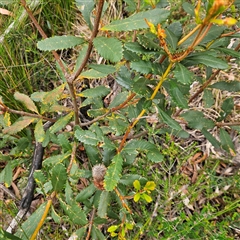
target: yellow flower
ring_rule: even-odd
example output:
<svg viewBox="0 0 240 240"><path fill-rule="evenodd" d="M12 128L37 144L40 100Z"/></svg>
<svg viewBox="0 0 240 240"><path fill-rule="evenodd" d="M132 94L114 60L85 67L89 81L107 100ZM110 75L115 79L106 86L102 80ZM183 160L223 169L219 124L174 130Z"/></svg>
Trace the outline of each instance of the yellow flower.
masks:
<svg viewBox="0 0 240 240"><path fill-rule="evenodd" d="M162 29L160 24L158 24L158 30L157 35L159 39L165 39L166 38L166 34L164 29Z"/></svg>

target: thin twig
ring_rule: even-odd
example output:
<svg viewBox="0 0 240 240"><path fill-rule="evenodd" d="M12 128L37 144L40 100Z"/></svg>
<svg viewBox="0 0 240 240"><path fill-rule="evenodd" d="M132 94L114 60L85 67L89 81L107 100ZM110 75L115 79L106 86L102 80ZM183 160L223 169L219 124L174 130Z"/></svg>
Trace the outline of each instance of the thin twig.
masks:
<svg viewBox="0 0 240 240"><path fill-rule="evenodd" d="M119 110L124 108L124 107L128 106L129 102L129 101L137 94L133 93L126 99L128 100L126 100L118 106L116 107L114 107L104 114L100 116L99 116L92 120L85 123L80 123L81 128L83 126L88 126L107 116L112 113Z"/></svg>
<svg viewBox="0 0 240 240"><path fill-rule="evenodd" d="M84 68L86 65L89 59L89 57L91 53L93 46L93 41L96 36L97 36L99 29L99 25L101 17L101 15L104 3L104 0L99 0L97 8L97 11L95 19L94 26L91 37L89 41L88 48L85 56L82 62L82 63L76 72L68 79L70 83L73 83L81 73Z"/></svg>
<svg viewBox="0 0 240 240"><path fill-rule="evenodd" d="M41 119L52 122L56 122L56 119L49 118L39 115L26 112L12 109L5 106L6 105L2 106L0 103L0 109L4 111L4 112L8 112L19 115L24 116L26 116L36 118Z"/></svg>
<svg viewBox="0 0 240 240"><path fill-rule="evenodd" d="M96 210L94 207L91 214L90 222L89 220L88 234L87 232L86 240L89 240L91 236L91 232L93 224L94 217L95 217Z"/></svg>

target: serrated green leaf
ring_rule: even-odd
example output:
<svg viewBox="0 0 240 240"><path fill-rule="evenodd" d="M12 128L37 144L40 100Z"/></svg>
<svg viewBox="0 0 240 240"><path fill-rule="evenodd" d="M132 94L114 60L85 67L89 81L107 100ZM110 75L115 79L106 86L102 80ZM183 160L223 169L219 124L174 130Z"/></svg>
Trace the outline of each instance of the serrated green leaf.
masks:
<svg viewBox="0 0 240 240"><path fill-rule="evenodd" d="M191 84L193 81L193 73L191 72L185 67L181 64L180 63L176 63L176 66L173 72L174 72L175 77L177 80L179 82L183 84Z"/></svg>
<svg viewBox="0 0 240 240"><path fill-rule="evenodd" d="M220 131L220 135L219 135L221 143L222 148L228 152L230 153L235 152L235 148L231 138L229 134L223 129L221 127Z"/></svg>
<svg viewBox="0 0 240 240"><path fill-rule="evenodd" d="M127 121L124 117L125 116L115 116L113 117L108 117L109 121L109 126L113 131L114 132L115 132L117 136L122 135L126 130L128 126L128 122Z"/></svg>
<svg viewBox="0 0 240 240"><path fill-rule="evenodd" d="M89 64L89 66L88 67L93 69L102 73L109 74L111 74L115 72L116 70L116 68L115 67L111 65L99 64Z"/></svg>
<svg viewBox="0 0 240 240"><path fill-rule="evenodd" d="M188 102L184 95L182 93L179 89L177 85L178 84L173 83L171 84L170 85L170 90L169 92L172 99L177 106L181 108L187 109L189 108L188 106Z"/></svg>
<svg viewBox="0 0 240 240"><path fill-rule="evenodd" d="M17 92L14 93L14 98L19 101L23 103L27 109L28 109L38 114L39 114L38 111L37 107L36 106L30 97L24 94Z"/></svg>
<svg viewBox="0 0 240 240"><path fill-rule="evenodd" d="M213 95L211 90L207 89L204 89L203 99L204 105L206 108L210 108L215 102Z"/></svg>
<svg viewBox="0 0 240 240"><path fill-rule="evenodd" d="M31 99L36 102L42 102L44 98L47 93L48 92L33 92L35 93L31 94Z"/></svg>
<svg viewBox="0 0 240 240"><path fill-rule="evenodd" d="M240 52L238 52L232 49L227 48L223 48L217 47L218 48L214 48L217 50L233 57L235 57L240 58Z"/></svg>
<svg viewBox="0 0 240 240"><path fill-rule="evenodd" d="M62 163L58 163L52 168L51 183L52 181L53 191L60 192L64 187L66 183L67 177L67 171L65 167Z"/></svg>
<svg viewBox="0 0 240 240"><path fill-rule="evenodd" d="M66 214L67 214L74 224L83 225L87 224L88 222L87 218L85 213L77 203L75 203L71 205L66 204L62 199L59 199L60 204Z"/></svg>
<svg viewBox="0 0 240 240"><path fill-rule="evenodd" d="M156 145L155 145L152 143L145 140L138 140L134 139L130 141L125 145L126 146L122 149L126 152L133 153L137 151L146 151L153 150L157 149Z"/></svg>
<svg viewBox="0 0 240 240"><path fill-rule="evenodd" d="M131 79L131 74L127 67L123 66L124 67L121 67L116 78L117 83L126 88L126 89L130 89L133 83L133 81Z"/></svg>
<svg viewBox="0 0 240 240"><path fill-rule="evenodd" d="M103 27L102 30L115 31L130 31L140 29L148 28L148 26L145 21L144 19L148 19L147 20L155 25L166 20L169 14L169 11L164 9L156 8L156 9L145 11L147 12L140 12L122 20L118 20L114 21L108 25Z"/></svg>
<svg viewBox="0 0 240 240"><path fill-rule="evenodd" d="M166 34L167 36L166 35L166 40L168 44L169 46L170 44L171 48L173 51L176 50L178 41L178 37L168 28L169 29L165 29Z"/></svg>
<svg viewBox="0 0 240 240"><path fill-rule="evenodd" d="M92 29L91 16L91 12L93 11L95 3L94 0L76 0L76 5L81 12L84 19L88 25L90 29Z"/></svg>
<svg viewBox="0 0 240 240"><path fill-rule="evenodd" d="M85 234L86 234L88 226L86 224L86 226L79 228L75 233L79 239L83 239Z"/></svg>
<svg viewBox="0 0 240 240"><path fill-rule="evenodd" d="M34 178L36 182L38 185L38 186L42 186L47 182L47 178L46 177L41 170L35 170L34 173Z"/></svg>
<svg viewBox="0 0 240 240"><path fill-rule="evenodd" d="M233 98L228 98L224 100L221 107L222 111L220 113L220 117L216 120L220 122L221 121L225 119L226 119L227 116L231 113L234 108L234 102Z"/></svg>
<svg viewBox="0 0 240 240"><path fill-rule="evenodd" d="M91 184L87 187L80 191L80 192L76 197L76 201L78 202L82 202L86 200L92 196L96 191L96 188L93 183Z"/></svg>
<svg viewBox="0 0 240 240"><path fill-rule="evenodd" d="M188 122L190 128L192 128L202 130L204 128L209 129L214 127L215 125L213 121L205 118L203 113L198 111L192 110L190 110L180 115Z"/></svg>
<svg viewBox="0 0 240 240"><path fill-rule="evenodd" d="M136 42L127 42L124 46L126 49L133 52L142 54L151 53L151 52L152 51L148 50L138 43Z"/></svg>
<svg viewBox="0 0 240 240"><path fill-rule="evenodd" d="M12 168L10 162L8 162L8 163L2 171L1 170L0 177L0 183L4 183L7 188L9 188L11 186L12 180Z"/></svg>
<svg viewBox="0 0 240 240"><path fill-rule="evenodd" d="M130 62L133 61L140 61L141 59L139 55L137 53L130 51L126 49L124 49L123 54L124 59Z"/></svg>
<svg viewBox="0 0 240 240"><path fill-rule="evenodd" d="M101 162L100 154L99 149L95 146L90 145L86 144L84 144L84 147L87 155L92 165L94 165Z"/></svg>
<svg viewBox="0 0 240 240"><path fill-rule="evenodd" d="M75 132L75 137L81 142L85 144L92 145L96 146L99 142L100 140L97 135L93 132L89 130L82 130L78 128Z"/></svg>
<svg viewBox="0 0 240 240"><path fill-rule="evenodd" d="M146 96L146 97L150 96L151 92L150 93L150 88L148 86L150 83L149 79L142 77L140 77L134 82L133 87L133 91L141 95L142 96Z"/></svg>
<svg viewBox="0 0 240 240"><path fill-rule="evenodd" d="M208 87L213 88L220 89L220 90L232 92L239 92L240 90L240 81L228 81L230 82L224 81L220 81L215 83Z"/></svg>
<svg viewBox="0 0 240 240"><path fill-rule="evenodd" d="M120 179L122 170L123 159L121 155L119 154L116 154L112 160L112 162L110 165L107 169L104 180L104 186L107 191L112 191L116 186Z"/></svg>
<svg viewBox="0 0 240 240"><path fill-rule="evenodd" d="M224 47L224 49L228 46L230 42L228 38L221 38L214 40L214 41L209 47L209 49L215 49L221 52L224 52L220 50L223 49L219 47ZM234 51L233 49L232 51Z"/></svg>
<svg viewBox="0 0 240 240"><path fill-rule="evenodd" d="M88 69L90 70L84 71L82 72L80 76L81 78L92 79L98 79L103 78L108 76L108 73L103 73L93 69Z"/></svg>
<svg viewBox="0 0 240 240"><path fill-rule="evenodd" d="M62 117L55 122L54 125L52 125L49 129L50 133L53 134L64 128L71 119L73 117L74 113L75 112L70 112L70 113L63 117Z"/></svg>
<svg viewBox="0 0 240 240"><path fill-rule="evenodd" d="M160 118L161 116L162 121L172 128L173 129L180 131L182 130L181 126L178 123L162 110L159 108L158 107Z"/></svg>
<svg viewBox="0 0 240 240"><path fill-rule="evenodd" d="M151 62L149 61L141 61L143 60L135 62L134 61L130 63L131 69L132 69L138 72L143 74L147 74L153 72L153 68L154 69Z"/></svg>
<svg viewBox="0 0 240 240"><path fill-rule="evenodd" d="M191 4L187 2L184 2L182 5L183 8L185 12L191 15L192 16L194 16L195 12L194 14L194 6Z"/></svg>
<svg viewBox="0 0 240 240"><path fill-rule="evenodd" d="M110 89L108 87L102 86L98 86L94 88L87 89L81 92L81 94L79 94L79 96L88 98L92 98L103 97L110 93Z"/></svg>
<svg viewBox="0 0 240 240"><path fill-rule="evenodd" d="M200 45L205 44L213 40L216 40L219 36L220 38L220 36L226 28L226 26L213 25L210 29L207 34L204 38L200 43Z"/></svg>
<svg viewBox="0 0 240 240"><path fill-rule="evenodd" d="M42 119L40 119L37 123L35 127L34 132L35 139L36 141L41 143L42 142L44 141L45 136L45 132L43 128L43 126Z"/></svg>
<svg viewBox="0 0 240 240"><path fill-rule="evenodd" d="M133 159L137 154L139 152L143 152L147 153L147 159L153 162L160 162L163 160L163 156L159 151L155 144L149 142L145 140L132 140L128 142L123 149L123 154L129 154L133 156Z"/></svg>
<svg viewBox="0 0 240 240"><path fill-rule="evenodd" d="M57 164L62 162L71 155L71 152L69 152L62 154L53 156L46 158L43 162L43 166L49 166Z"/></svg>
<svg viewBox="0 0 240 240"><path fill-rule="evenodd" d="M219 141L217 141L217 139L208 132L206 128L202 128L201 131L202 133L206 138L215 148L220 149L221 146Z"/></svg>
<svg viewBox="0 0 240 240"><path fill-rule="evenodd" d="M140 44L145 48L151 50L155 50L162 51L161 47L155 42L154 41L154 40L144 35L138 35L137 39Z"/></svg>
<svg viewBox="0 0 240 240"><path fill-rule="evenodd" d="M56 36L39 41L37 44L38 49L45 51L60 50L75 47L73 46L79 45L85 42L86 41L82 38L73 36L68 35L70 36Z"/></svg>
<svg viewBox="0 0 240 240"><path fill-rule="evenodd" d="M107 60L111 61L112 62L117 62L121 60L123 56L123 49L121 41L120 41L116 38L98 37L93 40L93 42L94 46L97 50L100 55Z"/></svg>
<svg viewBox="0 0 240 240"><path fill-rule="evenodd" d="M110 109L114 107L116 107L123 103L125 100L126 102L127 97L129 96L129 92L125 92L127 91L123 92L122 92L116 95L116 96L110 104L109 107Z"/></svg>
<svg viewBox="0 0 240 240"><path fill-rule="evenodd" d="M97 213L99 217L104 218L108 217L107 216L107 211L109 204L110 199L110 195L108 191L102 191L102 193L101 193L99 202L98 209Z"/></svg>
<svg viewBox="0 0 240 240"><path fill-rule="evenodd" d="M66 83L62 84L58 87L49 92L45 93L44 94L42 101L45 104L49 104L47 105L51 104L60 99L60 97L64 90L66 85ZM33 96L34 95L30 96L33 97Z"/></svg>
<svg viewBox="0 0 240 240"><path fill-rule="evenodd" d="M146 157L147 155L147 159L151 161L151 162L158 163L162 161L163 161L164 157L159 151L160 150L154 149L152 149L148 151Z"/></svg>
<svg viewBox="0 0 240 240"><path fill-rule="evenodd" d="M182 35L183 30L182 29L182 24L179 22L174 22L170 24L167 28L168 29L173 33L174 33L175 37L177 37L178 40Z"/></svg>
<svg viewBox="0 0 240 240"><path fill-rule="evenodd" d="M124 174L120 180L119 182L127 186L131 186L135 180L139 180L144 178L139 175L135 174Z"/></svg>
<svg viewBox="0 0 240 240"><path fill-rule="evenodd" d="M29 240L33 234L35 230L39 224L40 221L45 210L47 202L45 202L31 215L30 216L26 221L20 226L15 234L15 235L23 240Z"/></svg>
<svg viewBox="0 0 240 240"><path fill-rule="evenodd" d="M227 69L228 67L228 66L227 62L208 54L205 52L201 53L197 53L186 58L186 61L191 62L191 65L202 64L203 64L209 67L220 69Z"/></svg>
<svg viewBox="0 0 240 240"><path fill-rule="evenodd" d="M72 109L68 107L61 105L60 105L56 102L52 104L50 105L52 106L47 106L47 110L44 112L50 112L48 113L53 112L68 112L72 111ZM44 109L42 106L41 111L41 113L43 109Z"/></svg>
<svg viewBox="0 0 240 240"><path fill-rule="evenodd" d="M106 240L106 238L100 230L99 228L94 225L93 225L91 233L91 239L104 240Z"/></svg>
<svg viewBox="0 0 240 240"><path fill-rule="evenodd" d="M62 133L57 136L57 137L59 145L62 146L63 150L66 151L70 151L72 148L72 144L71 146L70 142L67 137L66 134Z"/></svg>
<svg viewBox="0 0 240 240"><path fill-rule="evenodd" d="M19 132L25 128L32 123L35 119L36 118L26 117L21 117L23 118L19 118L15 123L14 121L14 124L2 130L4 131L1 131L5 134L9 134L10 135L15 134Z"/></svg>
<svg viewBox="0 0 240 240"><path fill-rule="evenodd" d="M60 224L61 222L61 217L58 215L53 206L51 208L51 217L53 218L54 222Z"/></svg>
<svg viewBox="0 0 240 240"><path fill-rule="evenodd" d="M77 58L76 63L74 67L74 72L76 72L78 70L82 63L86 55L88 47L88 44L85 44L81 46L82 48L80 49L79 54Z"/></svg>
<svg viewBox="0 0 240 240"><path fill-rule="evenodd" d="M81 73L80 77L84 78L93 79L98 78L102 78L108 76L108 75L113 73L117 70L116 69L115 67L110 65L96 64L91 64L90 63L89 68L93 68Z"/></svg>

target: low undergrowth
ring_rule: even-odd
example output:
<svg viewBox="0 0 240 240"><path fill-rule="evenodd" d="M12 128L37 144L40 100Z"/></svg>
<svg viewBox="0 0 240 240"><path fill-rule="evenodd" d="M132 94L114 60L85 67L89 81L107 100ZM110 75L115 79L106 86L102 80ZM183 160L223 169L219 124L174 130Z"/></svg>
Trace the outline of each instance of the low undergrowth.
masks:
<svg viewBox="0 0 240 240"><path fill-rule="evenodd" d="M0 1L3 7L16 12L14 21L22 21L11 33L5 32L0 50L6 57L1 57L0 127L0 148L1 216L2 228L0 236L5 239L202 239L235 239L240 231L239 130L240 89L239 68L239 1L200 1L196 3L165 1L50 1L46 4L38 2L29 4L22 0L20 4L13 1ZM27 35L29 40L25 43L13 43L14 35L19 39ZM56 18L50 13L56 9Z"/></svg>

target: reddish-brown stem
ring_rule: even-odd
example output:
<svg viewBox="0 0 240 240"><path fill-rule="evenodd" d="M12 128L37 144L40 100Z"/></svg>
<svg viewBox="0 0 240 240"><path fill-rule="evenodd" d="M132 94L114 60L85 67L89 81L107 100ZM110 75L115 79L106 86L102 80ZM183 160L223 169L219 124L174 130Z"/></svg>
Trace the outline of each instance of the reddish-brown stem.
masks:
<svg viewBox="0 0 240 240"><path fill-rule="evenodd" d="M89 41L88 48L85 56L82 62L82 63L76 72L69 78L69 82L73 83L81 73L86 65L89 59L89 57L91 53L93 46L93 41L96 36L97 36L99 29L99 25L101 17L101 15L104 3L104 0L99 0L97 8L97 11L95 19L94 26L91 37Z"/></svg>
<svg viewBox="0 0 240 240"><path fill-rule="evenodd" d="M111 109L111 112L117 111L118 110L124 108L124 106L128 104L131 99L135 97L136 94L134 93L132 93L123 103L118 106Z"/></svg>
<svg viewBox="0 0 240 240"><path fill-rule="evenodd" d="M26 112L22 111L20 111L8 108L8 107L0 105L0 110L1 108L3 112L8 112L19 115L24 116L26 116L36 118L41 119L52 122L56 122L56 120L55 119L49 118L39 115Z"/></svg>
<svg viewBox="0 0 240 240"><path fill-rule="evenodd" d="M137 94L133 93L123 102L123 103L118 106L111 109L104 114L100 116L99 116L92 120L85 123L80 123L80 125L81 127L90 125L105 117L110 114L114 112L124 108L128 105L130 100ZM138 101L137 99L135 102Z"/></svg>
<svg viewBox="0 0 240 240"><path fill-rule="evenodd" d="M93 221L95 216L96 210L94 207L91 214L91 217L89 223L88 232L86 238L86 240L89 240L91 236L91 232L92 228L94 222Z"/></svg>
<svg viewBox="0 0 240 240"><path fill-rule="evenodd" d="M220 38L227 37L232 35L235 34L240 31L240 28L235 29L237 30L227 33L223 33L225 34L220 35Z"/></svg>

